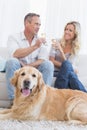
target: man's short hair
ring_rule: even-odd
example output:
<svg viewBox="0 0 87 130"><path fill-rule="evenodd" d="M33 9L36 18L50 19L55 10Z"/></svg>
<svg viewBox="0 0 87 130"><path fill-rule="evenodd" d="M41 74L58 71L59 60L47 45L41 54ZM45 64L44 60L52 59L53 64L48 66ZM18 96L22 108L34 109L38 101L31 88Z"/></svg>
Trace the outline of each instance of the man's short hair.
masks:
<svg viewBox="0 0 87 130"><path fill-rule="evenodd" d="M32 17L36 16L39 17L40 17L40 15L35 13L28 13L24 18L24 23L27 19L30 23L32 19Z"/></svg>

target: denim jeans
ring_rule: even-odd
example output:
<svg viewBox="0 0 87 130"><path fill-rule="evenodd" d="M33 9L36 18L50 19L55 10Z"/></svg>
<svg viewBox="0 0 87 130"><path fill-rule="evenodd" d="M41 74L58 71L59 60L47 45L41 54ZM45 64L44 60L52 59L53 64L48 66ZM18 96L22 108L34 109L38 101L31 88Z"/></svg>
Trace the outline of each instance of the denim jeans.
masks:
<svg viewBox="0 0 87 130"><path fill-rule="evenodd" d="M54 87L56 88L63 89L63 88L68 89L72 89L76 90L74 89L80 90L86 92L87 92L85 88L81 82L79 80L77 75L76 75L70 62L66 60L66 61L63 62L61 67L58 73L56 73L56 78L57 76Z"/></svg>
<svg viewBox="0 0 87 130"><path fill-rule="evenodd" d="M14 73L17 69L21 68L21 65L18 59L14 58L12 58L6 62L6 78L8 93L9 99L13 99L14 97L14 87L11 85L10 80L14 74ZM51 85L52 79L53 78L54 66L52 62L47 60L48 61L44 61L40 66L39 64L38 70L42 73L44 81L46 84Z"/></svg>

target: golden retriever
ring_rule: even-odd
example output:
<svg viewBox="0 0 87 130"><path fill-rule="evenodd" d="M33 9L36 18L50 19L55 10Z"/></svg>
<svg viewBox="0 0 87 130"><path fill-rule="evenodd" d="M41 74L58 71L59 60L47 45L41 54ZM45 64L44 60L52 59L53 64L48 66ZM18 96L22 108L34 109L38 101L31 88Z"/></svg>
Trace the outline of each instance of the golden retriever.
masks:
<svg viewBox="0 0 87 130"><path fill-rule="evenodd" d="M9 119L28 120L46 120L69 121L72 123L85 124L87 124L87 94L84 92L79 91L75 90L65 89L57 89L49 86L45 84L43 80L42 75L38 70L32 67L22 67L22 68L16 71L12 79L11 78L11 82L15 87L15 96L14 100L13 105L10 109L1 110L0 113L0 120L3 119Z"/></svg>

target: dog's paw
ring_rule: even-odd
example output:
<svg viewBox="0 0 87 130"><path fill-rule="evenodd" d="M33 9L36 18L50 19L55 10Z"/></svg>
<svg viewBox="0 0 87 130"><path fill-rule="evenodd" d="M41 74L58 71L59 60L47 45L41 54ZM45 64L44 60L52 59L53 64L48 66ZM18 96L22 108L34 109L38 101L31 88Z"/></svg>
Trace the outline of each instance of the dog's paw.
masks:
<svg viewBox="0 0 87 130"><path fill-rule="evenodd" d="M78 120L71 120L66 122L70 125L72 124L77 125L82 124L82 122Z"/></svg>

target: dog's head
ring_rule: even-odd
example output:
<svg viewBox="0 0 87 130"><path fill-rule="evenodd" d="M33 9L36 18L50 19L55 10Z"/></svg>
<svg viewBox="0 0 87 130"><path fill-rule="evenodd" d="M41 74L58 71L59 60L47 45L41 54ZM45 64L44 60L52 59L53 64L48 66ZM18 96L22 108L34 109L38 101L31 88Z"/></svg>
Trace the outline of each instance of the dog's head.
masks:
<svg viewBox="0 0 87 130"><path fill-rule="evenodd" d="M18 92L19 90L19 93L25 95L23 96L28 96L32 93L38 91L40 91L42 87L43 85L44 87L44 82L42 76L42 75L38 70L33 67L27 66L28 67L23 67L16 71L15 72L13 78L11 80L12 86L13 84L16 88Z"/></svg>

